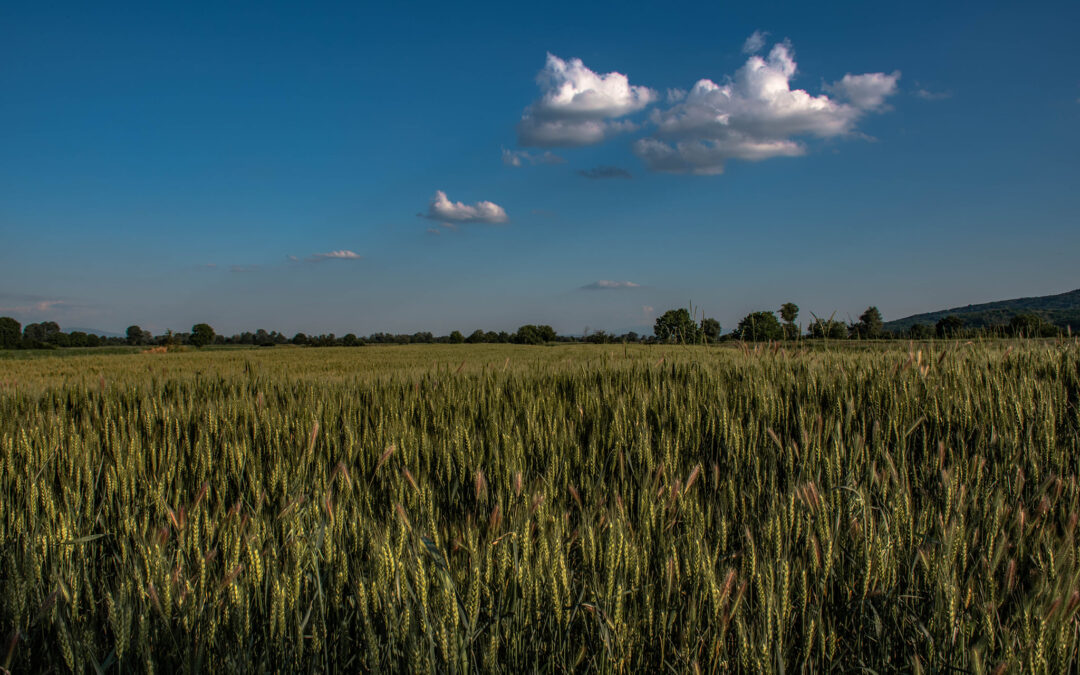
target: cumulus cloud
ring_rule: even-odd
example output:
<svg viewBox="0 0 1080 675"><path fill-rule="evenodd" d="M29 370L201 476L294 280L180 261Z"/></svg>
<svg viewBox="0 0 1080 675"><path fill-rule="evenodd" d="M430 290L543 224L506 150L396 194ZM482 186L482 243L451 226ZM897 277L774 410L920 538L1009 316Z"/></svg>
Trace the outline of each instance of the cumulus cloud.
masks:
<svg viewBox="0 0 1080 675"><path fill-rule="evenodd" d="M627 170L614 166L599 166L594 168L579 170L577 171L578 175L591 179L628 179L633 177Z"/></svg>
<svg viewBox="0 0 1080 675"><path fill-rule="evenodd" d="M791 47L786 42L776 44L766 57L754 55L731 77L718 84L708 79L700 79L681 102L665 110L654 110L651 120L656 126L655 134L634 143L634 151L651 170L681 173L720 174L728 159L756 160L803 155L807 150L798 137L828 138L851 134L858 120L868 112L885 109L884 100L896 92L900 72L847 75L841 80L825 87L835 98L823 94L815 96L802 89L792 89L790 83L797 70Z"/></svg>
<svg viewBox="0 0 1080 675"><path fill-rule="evenodd" d="M616 72L599 74L586 67L580 59L564 60L549 53L544 69L536 76L543 95L526 109L518 126L519 143L524 146L555 147L574 147L599 143L611 134L635 129L636 125L618 119L643 109L658 98L657 93L648 87L631 85L626 75Z"/></svg>
<svg viewBox="0 0 1080 675"><path fill-rule="evenodd" d="M307 260L311 262L320 262L332 260L357 260L362 259L362 256L350 250L335 250L324 253L318 253L311 255Z"/></svg>
<svg viewBox="0 0 1080 675"><path fill-rule="evenodd" d="M640 284L629 281L600 280L581 287L580 290L621 290L639 288Z"/></svg>
<svg viewBox="0 0 1080 675"><path fill-rule="evenodd" d="M566 160L560 156L548 151L541 153L532 153L522 150L515 151L504 148L502 150L502 159L504 164L508 166L521 167L527 164L531 165L542 164L558 164L565 163Z"/></svg>
<svg viewBox="0 0 1080 675"><path fill-rule="evenodd" d="M768 33L756 29L746 40L743 45L742 50L743 54L754 54L760 51L765 45Z"/></svg>
<svg viewBox="0 0 1080 675"><path fill-rule="evenodd" d="M428 212L420 215L433 220L465 223L476 222L495 224L507 223L508 219L506 211L500 206L490 201L480 201L473 204L466 204L462 202L452 202L442 190L436 192L429 206Z"/></svg>

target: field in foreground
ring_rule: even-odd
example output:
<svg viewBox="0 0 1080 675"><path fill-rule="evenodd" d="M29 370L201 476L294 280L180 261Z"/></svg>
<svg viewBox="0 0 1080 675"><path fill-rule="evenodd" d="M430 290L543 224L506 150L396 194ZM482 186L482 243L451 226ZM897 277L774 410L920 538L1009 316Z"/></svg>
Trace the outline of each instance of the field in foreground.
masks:
<svg viewBox="0 0 1080 675"><path fill-rule="evenodd" d="M0 363L0 664L13 672L74 669L191 671L248 670L410 671L587 670L630 672L815 669L1074 672L1080 663L1080 552L1075 533L1080 504L1080 346L1070 343L885 345L870 350L459 346L64 356Z"/></svg>

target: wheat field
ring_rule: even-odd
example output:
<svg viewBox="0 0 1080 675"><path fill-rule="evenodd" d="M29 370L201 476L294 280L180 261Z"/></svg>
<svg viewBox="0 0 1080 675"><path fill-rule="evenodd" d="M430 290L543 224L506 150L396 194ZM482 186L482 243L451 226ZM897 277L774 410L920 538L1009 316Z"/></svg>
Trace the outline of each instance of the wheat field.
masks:
<svg viewBox="0 0 1080 675"><path fill-rule="evenodd" d="M430 346L77 355L0 362L0 663L7 671L152 672L285 671L378 672L693 672L874 671L1063 672L1080 669L1080 550L1075 533L1080 505L1080 348L1075 341L802 347Z"/></svg>

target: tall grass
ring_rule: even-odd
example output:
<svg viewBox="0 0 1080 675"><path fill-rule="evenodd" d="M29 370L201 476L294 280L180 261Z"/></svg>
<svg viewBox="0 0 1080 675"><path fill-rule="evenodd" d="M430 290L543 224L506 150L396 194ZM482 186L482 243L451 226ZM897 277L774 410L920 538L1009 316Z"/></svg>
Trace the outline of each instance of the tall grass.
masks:
<svg viewBox="0 0 1080 675"><path fill-rule="evenodd" d="M1063 672L1078 669L1080 582L1076 528L1080 502L1080 348L1067 343L886 345L856 350L460 346L111 355L4 362L0 376L0 664L14 673L49 669L429 671L600 670L626 672L827 669L999 672Z"/></svg>

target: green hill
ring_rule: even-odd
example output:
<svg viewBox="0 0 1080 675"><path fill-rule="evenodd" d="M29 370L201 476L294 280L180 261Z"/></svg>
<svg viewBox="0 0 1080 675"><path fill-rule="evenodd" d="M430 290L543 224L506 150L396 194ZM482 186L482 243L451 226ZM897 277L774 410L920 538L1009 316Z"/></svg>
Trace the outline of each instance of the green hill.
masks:
<svg viewBox="0 0 1080 675"><path fill-rule="evenodd" d="M903 331L918 323L933 327L939 320L951 314L963 319L965 328L976 328L1007 325L1012 317L1021 314L1037 314L1047 321L1063 328L1069 326L1080 330L1080 288L1066 293L1046 296L1022 298L966 306L915 315L884 323L884 329L892 331Z"/></svg>

